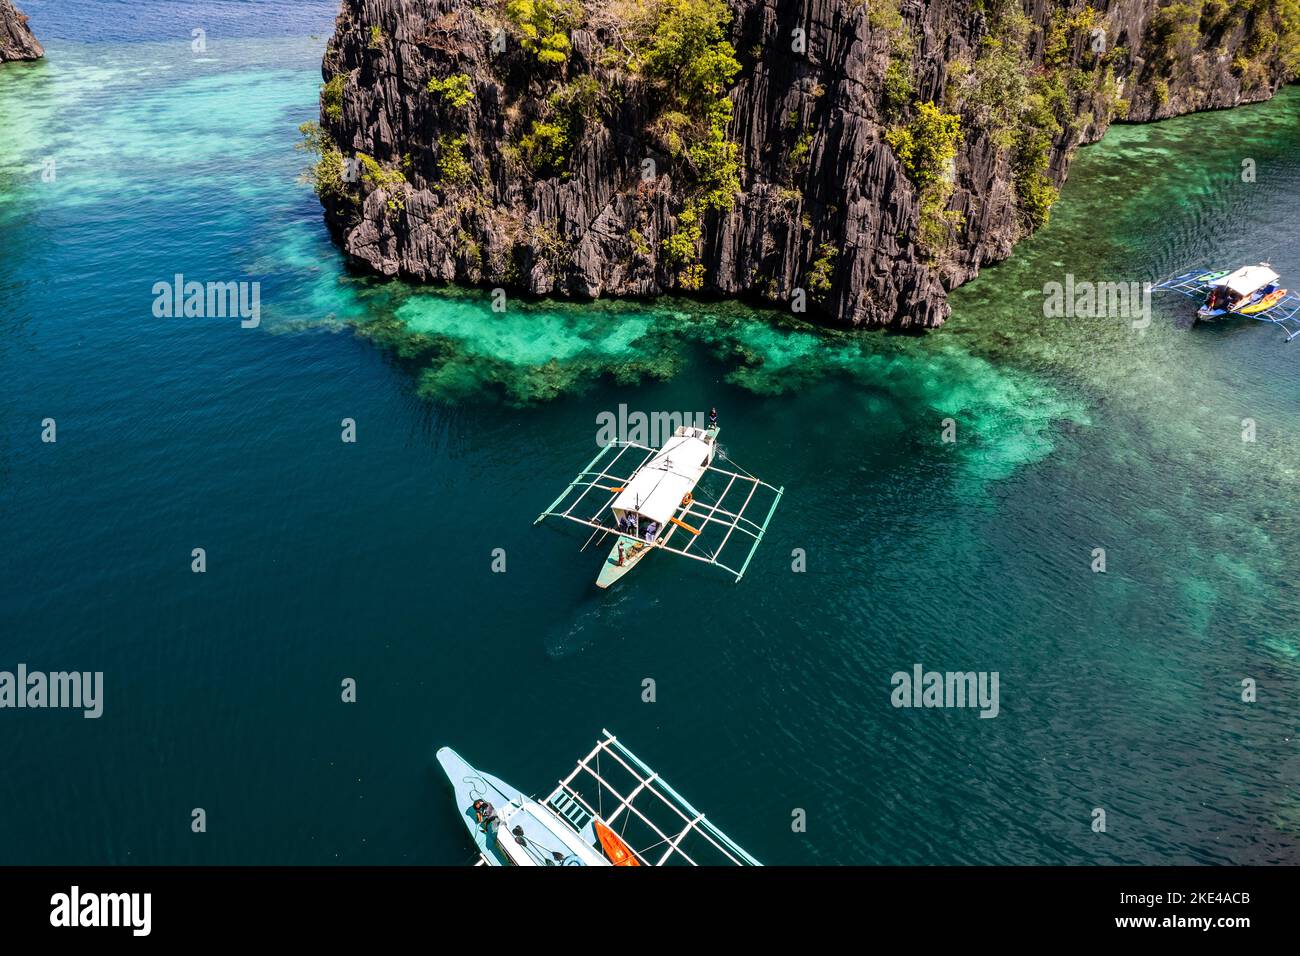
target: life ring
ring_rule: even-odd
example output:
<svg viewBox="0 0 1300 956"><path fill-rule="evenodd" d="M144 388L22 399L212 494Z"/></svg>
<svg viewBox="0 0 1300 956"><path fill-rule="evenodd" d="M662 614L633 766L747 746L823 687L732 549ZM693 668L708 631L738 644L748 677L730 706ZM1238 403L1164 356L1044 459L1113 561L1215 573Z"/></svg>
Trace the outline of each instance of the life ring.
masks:
<svg viewBox="0 0 1300 956"><path fill-rule="evenodd" d="M681 507L684 508L688 507L692 503L693 499L692 493L686 493L681 501Z"/></svg>

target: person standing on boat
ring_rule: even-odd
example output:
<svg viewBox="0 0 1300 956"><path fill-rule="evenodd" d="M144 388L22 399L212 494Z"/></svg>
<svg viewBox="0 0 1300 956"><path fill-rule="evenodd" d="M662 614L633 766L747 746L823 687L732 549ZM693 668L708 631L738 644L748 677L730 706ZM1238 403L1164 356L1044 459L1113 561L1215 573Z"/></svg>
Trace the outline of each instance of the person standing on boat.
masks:
<svg viewBox="0 0 1300 956"><path fill-rule="evenodd" d="M709 428L716 428L718 424L716 407L712 408L711 409L709 417Z"/></svg>
<svg viewBox="0 0 1300 956"><path fill-rule="evenodd" d="M645 540L648 544L654 541L658 525L652 520L647 524L645 535Z"/></svg>

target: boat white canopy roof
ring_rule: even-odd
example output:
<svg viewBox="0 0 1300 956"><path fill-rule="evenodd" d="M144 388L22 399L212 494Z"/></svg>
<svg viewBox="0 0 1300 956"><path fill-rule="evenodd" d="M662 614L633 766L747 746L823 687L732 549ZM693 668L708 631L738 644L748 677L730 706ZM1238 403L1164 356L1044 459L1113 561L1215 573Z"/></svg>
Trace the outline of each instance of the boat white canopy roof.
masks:
<svg viewBox="0 0 1300 956"><path fill-rule="evenodd" d="M1249 295L1266 286L1279 280L1280 276L1268 266L1262 265L1244 267L1209 283L1213 287L1226 287L1236 295Z"/></svg>
<svg viewBox="0 0 1300 956"><path fill-rule="evenodd" d="M695 429L679 429L679 433L667 441L631 478L610 506L618 514L633 512L656 522L662 527L680 510L684 496L693 490L708 469L712 456L712 445Z"/></svg>

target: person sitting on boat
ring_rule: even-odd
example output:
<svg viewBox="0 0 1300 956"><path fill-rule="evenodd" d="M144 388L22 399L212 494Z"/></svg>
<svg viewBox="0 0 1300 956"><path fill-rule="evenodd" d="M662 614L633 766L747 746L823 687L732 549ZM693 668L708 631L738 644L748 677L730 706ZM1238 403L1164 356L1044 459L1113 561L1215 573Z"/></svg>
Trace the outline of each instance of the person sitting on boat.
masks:
<svg viewBox="0 0 1300 956"><path fill-rule="evenodd" d="M648 543L652 543L655 538L658 526L655 521L650 521L646 527L645 536L645 541Z"/></svg>
<svg viewBox="0 0 1300 956"><path fill-rule="evenodd" d="M473 806L477 821L486 832L497 819L496 810L491 803L482 799L475 799Z"/></svg>

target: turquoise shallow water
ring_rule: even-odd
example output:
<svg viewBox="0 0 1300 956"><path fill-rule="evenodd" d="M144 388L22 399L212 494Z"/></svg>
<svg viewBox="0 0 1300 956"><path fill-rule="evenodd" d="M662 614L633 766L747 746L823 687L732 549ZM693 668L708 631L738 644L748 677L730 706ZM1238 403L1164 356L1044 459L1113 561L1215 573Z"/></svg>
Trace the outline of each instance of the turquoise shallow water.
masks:
<svg viewBox="0 0 1300 956"><path fill-rule="evenodd" d="M431 755L443 743L525 789L544 790L609 726L756 856L771 863L1019 863L1296 862L1300 643L1294 576L1299 347L1259 323L1185 330L1185 300L1161 302L1143 335L1122 320L1043 319L1045 280L1143 280L1194 265L1270 260L1284 276L1299 276L1300 90L1260 107L1115 131L1080 156L1050 227L954 296L951 323L925 339L820 331L782 315L725 303L516 303L498 316L481 292L418 289L348 274L297 174L296 125L314 115L320 54L334 14L329 4L141 5L133 18L100 16L98 4L27 3L48 60L0 69L0 549L0 666L105 671L105 716L0 710L0 861L464 863L471 854ZM741 584L657 556L608 594L592 588L600 556L531 520L593 452L598 415L623 405L642 411L720 409L725 449L746 468L788 488L767 540ZM914 665L1000 672L1001 715L892 709L890 675ZM153 318L151 286L179 272L201 280L262 282L263 321ZM207 548L208 573L189 573L191 548ZM338 701L342 678L358 680L358 704ZM190 27L207 24L208 50L191 51ZM194 806L208 810L208 833L189 832ZM1108 573L1089 573L1093 548L1107 549ZM39 442L43 418L58 420L58 443ZM1241 679L1258 681L1258 703L1240 702ZM341 419L356 419L358 443L339 441ZM808 810L808 833L790 831L792 809ZM1090 831L1094 807L1108 810L1107 834ZM507 573L490 572L493 548L507 550ZM957 443L939 441L943 419L956 421ZM1256 421L1257 442L1241 442L1241 419ZM1240 181L1242 158L1256 161L1256 182ZM807 572L790 571L793 549L807 552ZM641 702L645 677L656 679L657 702Z"/></svg>

